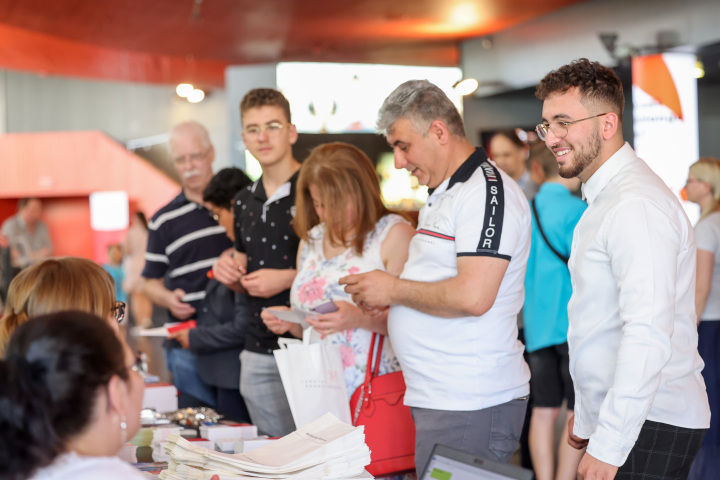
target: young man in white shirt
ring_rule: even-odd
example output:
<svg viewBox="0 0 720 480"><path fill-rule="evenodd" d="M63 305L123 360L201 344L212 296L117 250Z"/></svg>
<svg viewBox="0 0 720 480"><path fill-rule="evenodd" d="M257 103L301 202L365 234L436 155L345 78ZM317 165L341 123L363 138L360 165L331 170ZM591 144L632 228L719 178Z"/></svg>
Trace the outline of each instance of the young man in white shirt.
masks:
<svg viewBox="0 0 720 480"><path fill-rule="evenodd" d="M340 279L357 305L367 309L390 307L388 321L389 336L402 368L407 388L404 401L411 409L416 428L415 464L418 472L422 472L435 443L445 444L495 461L508 462L517 447L527 405L529 370L522 356L523 348L517 337L517 315L522 306L524 277L530 244L530 213L528 203L520 187L490 161L482 148L475 148L466 137L462 120L454 105L438 87L426 81L414 80L400 85L385 101L379 113L378 129L384 133L394 150L396 168L406 168L423 184L430 187L430 195L419 216L418 227L410 245L409 256L400 278L377 270Z"/></svg>
<svg viewBox="0 0 720 480"><path fill-rule="evenodd" d="M703 364L698 354L694 301L696 256L693 230L678 200L622 138L622 117L624 97L621 83L613 70L583 58L550 73L538 85L536 96L543 101L542 120L536 130L558 161L560 175L566 178L577 177L583 182L582 192L589 205L575 229L569 266L574 291L568 307L570 368L576 392L575 417L569 423L569 444L579 449L588 446L577 471L580 479L644 478L665 479L685 479L709 424L710 412L701 371Z"/></svg>

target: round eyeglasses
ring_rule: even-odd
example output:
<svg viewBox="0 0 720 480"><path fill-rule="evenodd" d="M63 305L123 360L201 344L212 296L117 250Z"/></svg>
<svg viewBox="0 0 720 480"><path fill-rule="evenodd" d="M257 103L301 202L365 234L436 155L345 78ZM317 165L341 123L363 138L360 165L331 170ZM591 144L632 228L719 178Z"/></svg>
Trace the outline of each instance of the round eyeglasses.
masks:
<svg viewBox="0 0 720 480"><path fill-rule="evenodd" d="M251 125L245 128L244 131L245 135L256 136L262 132L266 132L267 136L273 135L277 135L284 128L288 127L292 125L291 123L271 122L264 125Z"/></svg>
<svg viewBox="0 0 720 480"><path fill-rule="evenodd" d="M607 114L611 112L606 112L581 119L573 121L555 121L547 123L543 123L536 125L535 129L541 141L545 141L549 131L552 131L553 135L558 138L564 138L568 133L568 126L590 119L596 118Z"/></svg>

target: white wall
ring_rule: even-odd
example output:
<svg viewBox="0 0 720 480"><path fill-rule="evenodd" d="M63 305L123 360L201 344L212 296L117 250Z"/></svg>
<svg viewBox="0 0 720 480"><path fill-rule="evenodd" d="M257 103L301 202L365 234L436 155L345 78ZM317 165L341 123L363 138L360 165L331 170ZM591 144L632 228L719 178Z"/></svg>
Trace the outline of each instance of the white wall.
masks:
<svg viewBox="0 0 720 480"><path fill-rule="evenodd" d="M719 40L720 0L594 0L574 5L492 36L492 48L483 49L482 38L474 39L461 44L461 54L464 77L475 77L481 82L500 82L510 89L522 88L537 84L546 73L577 58L585 57L614 67L615 63L599 39L599 33L618 33L618 46L642 47L656 45L658 31L676 31L680 45L700 45L714 42ZM475 93L479 96L496 93L498 88L485 88Z"/></svg>
<svg viewBox="0 0 720 480"><path fill-rule="evenodd" d="M226 118L226 96L223 90L211 91L204 101L198 104L191 104L175 95L175 86L80 79L76 78L47 76L11 71L0 71L0 133L51 131L101 130L122 143L134 139L167 133L173 125L188 120L195 120L208 127L216 152L215 170L229 165L229 130Z"/></svg>

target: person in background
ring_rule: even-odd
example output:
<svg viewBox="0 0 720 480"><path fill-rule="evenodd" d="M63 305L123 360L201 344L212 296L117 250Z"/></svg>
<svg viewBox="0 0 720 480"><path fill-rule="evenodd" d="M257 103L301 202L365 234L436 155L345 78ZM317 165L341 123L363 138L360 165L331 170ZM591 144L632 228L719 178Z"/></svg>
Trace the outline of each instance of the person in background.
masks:
<svg viewBox="0 0 720 480"><path fill-rule="evenodd" d="M547 74L537 87L536 97L543 101L542 120L535 130L557 159L560 175L565 178L579 177L588 207L576 227L569 266L573 291L568 307L570 370L575 388L575 415L569 420L568 442L577 449L587 448L577 471L582 479L642 478L665 479L685 479L710 422L710 410L701 372L703 363L698 353L694 292L696 265L696 249L691 225L677 197L623 139L622 128L624 101L623 86L613 69L582 58Z"/></svg>
<svg viewBox="0 0 720 480"><path fill-rule="evenodd" d="M18 327L8 343L5 358L0 361L0 427L0 478L11 480L29 479L36 480L87 480L101 478L105 480L140 480L145 478L142 473L116 457L120 449L139 430L144 386L144 380L136 369L134 356L128 346L120 341L106 322L90 313L70 311L40 316Z"/></svg>
<svg viewBox="0 0 720 480"><path fill-rule="evenodd" d="M235 252L233 256L223 255L213 268L215 278L236 291L246 294L250 311L244 350L241 355L241 376L240 391L246 402L252 421L260 431L271 436L284 436L296 429L272 351L278 348L277 336L266 327L260 316L262 308L277 305L289 305L289 291L296 273L296 257L299 241L292 224L295 211L295 190L300 164L293 156L292 147L298 136L296 128L292 123L289 102L278 90L261 88L252 90L245 95L240 105L243 141L250 152L258 160L263 172L261 178L239 192L234 201Z"/></svg>
<svg viewBox="0 0 720 480"><path fill-rule="evenodd" d="M181 180L182 192L156 213L149 224L149 234L143 276L143 291L153 303L168 309L168 321L177 322L195 319L209 280L207 273L222 253L233 246L222 227L214 220L211 212L203 203L202 193L213 176L212 164L216 155L207 130L198 122L184 122L174 127L170 133L169 144L174 166ZM173 376L173 381L181 394L179 401L180 406L197 406L201 403L215 407L215 391L198 376L195 355L176 341L168 340L164 345L167 366Z"/></svg>
<svg viewBox="0 0 720 480"><path fill-rule="evenodd" d="M556 470L554 429L563 401L567 401L568 415L573 415L574 403L574 390L569 369L569 357L567 341L568 324L567 307L572 291L571 282L567 262L570 255L574 228L588 205L570 193L579 188L579 180L575 178L566 179L559 176L557 160L542 142L530 146L530 170L533 181L541 186L532 201L531 245L525 280L524 328L527 359L531 374L530 383L532 402L529 435L529 445L533 467L537 480L574 480L583 451L572 448L567 442L567 430L563 428L563 434L558 447Z"/></svg>
<svg viewBox="0 0 720 480"><path fill-rule="evenodd" d="M490 157L497 165L501 169L509 175L516 181L523 191L529 201L535 196L539 185L532 180L530 174L527 163L529 147L523 140L519 138L515 130L510 129L500 131L493 135L490 141Z"/></svg>
<svg viewBox="0 0 720 480"><path fill-rule="evenodd" d="M529 148L525 141L518 136L517 130L507 129L496 132L490 139L490 157L500 169L504 171L516 181L529 201L533 199L538 189L539 184L531 178L530 171L527 164ZM530 396L520 441L521 466L532 470L533 465L531 459L529 444L529 431L532 412L532 396ZM518 338L521 342L525 343L523 310L517 315L518 333ZM523 355L528 364L527 352Z"/></svg>
<svg viewBox="0 0 720 480"><path fill-rule="evenodd" d="M342 353L346 384L349 397L364 380L372 332L387 335L387 309L374 315L364 313L338 283L339 278L352 274L380 270L398 277L407 259L409 243L415 230L403 217L388 210L382 202L378 178L372 161L358 148L345 143L330 143L317 146L303 163L297 187L295 229L301 241L298 253L298 273L293 283L290 296L293 308L308 311L328 302L333 302L338 311L307 319L309 323L332 344L340 346ZM262 314L263 320L270 330L279 335L289 331L296 337L302 337L302 326L280 320L265 309ZM401 369L390 342L384 342L379 374L384 374Z"/></svg>
<svg viewBox="0 0 720 480"><path fill-rule="evenodd" d="M25 268L33 263L53 255L53 245L46 224L41 220L42 210L42 203L40 199L32 197L33 198L23 198L18 201L18 213L5 220L0 228L0 232L6 237L9 243L12 265L19 270Z"/></svg>
<svg viewBox="0 0 720 480"><path fill-rule="evenodd" d="M38 316L65 310L77 310L91 313L98 317L105 319L112 329L119 335L119 324L123 321L125 313L125 303L116 301L113 279L107 271L91 260L75 257L63 257L54 259L46 259L22 271L11 283L5 312L0 322L0 356L4 354L10 336L19 326Z"/></svg>
<svg viewBox="0 0 720 480"><path fill-rule="evenodd" d="M148 234L147 220L143 212L138 211L133 214L123 245L125 256L123 264L124 276L122 288L129 297L129 305L132 315L132 320L135 325L146 328L152 326L153 304L142 291L141 276L145 263L145 253L147 248Z"/></svg>
<svg viewBox="0 0 720 480"><path fill-rule="evenodd" d="M695 301L698 324L698 351L705 364L702 374L705 381L711 413L710 426L690 471L689 480L706 480L715 479L720 471L720 353L718 349L720 343L720 160L710 157L702 157L690 167L686 185L687 199L699 205L701 209L701 218L694 228L697 248L697 265Z"/></svg>
<svg viewBox="0 0 720 480"><path fill-rule="evenodd" d="M420 212L417 230L411 241L408 259L399 278L380 270L343 277L339 280L355 303L367 311L390 306L388 321L389 336L401 365L407 388L404 401L411 409L416 429L416 470L422 472L434 445L440 443L500 462L509 462L517 446L527 405L529 370L522 356L523 346L517 339L517 314L522 309L525 270L530 247L530 208L522 191L510 177L492 164L482 148L475 148L466 137L463 121L455 106L438 87L425 80L412 80L402 84L385 99L378 116L378 130L384 133L394 150L396 168L405 168L432 190L427 202Z"/></svg>
<svg viewBox="0 0 720 480"><path fill-rule="evenodd" d="M170 338L177 340L182 346L196 355L198 374L205 383L215 389L216 399L216 410L226 418L241 422L249 422L250 418L244 401L239 390L241 366L239 357L244 345L249 312L246 296L235 292L212 277L206 287L206 294L200 305L197 315L197 328L176 331L170 334ZM203 192L203 201L213 213L217 222L225 228L229 240L234 241L232 201L236 194L252 182L243 171L237 168L225 168L215 174Z"/></svg>
<svg viewBox="0 0 720 480"><path fill-rule="evenodd" d="M102 266L112 277L114 281L116 296L116 300L127 303L127 295L123 288L124 276L123 263L123 252L121 244L109 244L107 250L108 262Z"/></svg>

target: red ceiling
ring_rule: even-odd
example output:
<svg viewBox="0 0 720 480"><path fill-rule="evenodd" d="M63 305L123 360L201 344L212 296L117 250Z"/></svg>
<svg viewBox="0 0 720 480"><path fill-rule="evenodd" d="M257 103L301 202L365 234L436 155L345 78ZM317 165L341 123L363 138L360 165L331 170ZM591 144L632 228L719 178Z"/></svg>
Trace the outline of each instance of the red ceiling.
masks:
<svg viewBox="0 0 720 480"><path fill-rule="evenodd" d="M225 65L286 61L322 61L452 66L459 64L458 43L464 39L493 33L582 0L365 0L2 0L0 4L0 67L53 74L135 81L171 83L187 80L210 86L222 86Z"/></svg>

